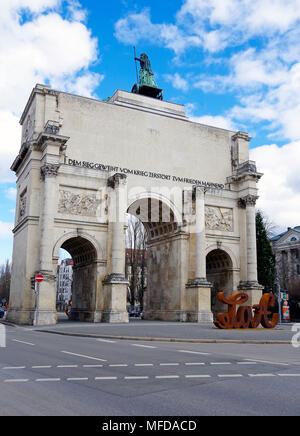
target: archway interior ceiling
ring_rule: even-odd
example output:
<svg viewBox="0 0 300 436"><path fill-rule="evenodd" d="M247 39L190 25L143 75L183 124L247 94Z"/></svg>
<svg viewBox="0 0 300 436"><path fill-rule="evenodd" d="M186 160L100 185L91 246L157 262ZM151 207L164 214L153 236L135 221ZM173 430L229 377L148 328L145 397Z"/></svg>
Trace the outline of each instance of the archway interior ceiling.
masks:
<svg viewBox="0 0 300 436"><path fill-rule="evenodd" d="M207 272L209 273L220 272L220 270L224 270L225 271L232 268L233 266L232 261L227 253L221 250L214 250L208 254L207 257Z"/></svg>
<svg viewBox="0 0 300 436"><path fill-rule="evenodd" d="M174 214L170 207L160 200L155 199L146 198L134 202L128 209L128 213L137 217L144 225L147 230L150 240L170 234L174 233L177 229L178 225L175 220Z"/></svg>
<svg viewBox="0 0 300 436"><path fill-rule="evenodd" d="M65 250L70 253L74 262L74 266L75 268L85 264L89 264L96 260L97 254L95 249L91 242L84 238L80 237L75 237L65 241L61 248Z"/></svg>

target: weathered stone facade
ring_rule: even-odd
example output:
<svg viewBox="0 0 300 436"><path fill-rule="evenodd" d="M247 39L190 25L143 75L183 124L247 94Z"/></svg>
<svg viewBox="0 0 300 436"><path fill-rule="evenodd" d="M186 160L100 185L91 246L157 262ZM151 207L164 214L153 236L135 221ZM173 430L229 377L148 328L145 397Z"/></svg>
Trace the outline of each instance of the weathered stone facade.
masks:
<svg viewBox="0 0 300 436"><path fill-rule="evenodd" d="M243 132L234 132L194 123L187 118L183 106L118 90L109 101L104 102L56 91L46 86L37 85L32 92L21 119L23 130L21 149L12 166L17 175L17 210L14 233L14 249L9 320L21 324L34 324L36 305L35 296L31 289L31 278L38 272L44 274L45 279L41 286L39 319L41 324L52 324L56 322L56 276L59 248L69 251L74 263L72 317L79 320L97 322L127 322L126 297L128 283L125 277L125 212L133 214L143 222L149 235L148 260L148 279L144 311L145 318L178 321L212 321L212 312L218 306L212 301L219 290L231 293L239 288L249 293L249 304L260 302L261 288L257 282L255 221L255 204L257 197L257 182L262 175L257 172L255 162L249 161L249 136Z"/></svg>
<svg viewBox="0 0 300 436"><path fill-rule="evenodd" d="M271 241L276 261L276 274L281 290L286 290L290 292L296 286L297 282L300 289L300 226L293 228L288 228L287 231L280 234L272 238Z"/></svg>

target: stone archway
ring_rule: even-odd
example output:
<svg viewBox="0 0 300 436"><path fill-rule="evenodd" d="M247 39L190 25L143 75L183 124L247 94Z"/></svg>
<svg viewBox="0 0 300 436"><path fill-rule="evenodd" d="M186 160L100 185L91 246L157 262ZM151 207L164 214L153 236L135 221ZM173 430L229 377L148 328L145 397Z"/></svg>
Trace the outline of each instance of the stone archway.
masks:
<svg viewBox="0 0 300 436"><path fill-rule="evenodd" d="M217 314L224 309L224 305L218 300L217 295L220 292L226 292L229 296L233 290L233 263L231 258L228 253L223 250L219 249L214 249L207 255L206 262L206 267L207 277L208 281L212 283L211 298L211 304L212 312L215 319Z"/></svg>
<svg viewBox="0 0 300 436"><path fill-rule="evenodd" d="M153 198L145 198L137 200L129 207L127 212L137 217L144 225L148 234L147 252L147 289L145 293L144 304L144 319L150 319L179 321L182 308L182 289L184 289L187 279L182 273L181 263L183 235L180 234L179 227L172 210L167 204L160 200Z"/></svg>
<svg viewBox="0 0 300 436"><path fill-rule="evenodd" d="M97 252L93 244L85 238L81 236L77 236L66 240L61 246L61 248L67 251L72 257L74 263L73 272L72 295L72 301L71 320L82 321L94 321L94 314L96 310L97 277Z"/></svg>

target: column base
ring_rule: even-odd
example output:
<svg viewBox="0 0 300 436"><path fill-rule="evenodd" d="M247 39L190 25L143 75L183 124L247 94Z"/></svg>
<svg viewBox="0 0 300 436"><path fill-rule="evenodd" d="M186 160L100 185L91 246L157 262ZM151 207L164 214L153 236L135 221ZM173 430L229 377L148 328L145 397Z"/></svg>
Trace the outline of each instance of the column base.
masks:
<svg viewBox="0 0 300 436"><path fill-rule="evenodd" d="M261 298L264 287L259 284L258 282L247 281L245 282L240 282L238 289L241 292L248 294L248 300L245 304L245 305L252 306L260 303Z"/></svg>
<svg viewBox="0 0 300 436"><path fill-rule="evenodd" d="M204 278L196 278L189 281L186 286L186 321L191 322L206 323L213 322L213 315L211 309L211 292L212 284Z"/></svg>
<svg viewBox="0 0 300 436"><path fill-rule="evenodd" d="M127 310L127 287L129 284L128 280L121 274L111 274L104 279L103 284L103 308L101 312L101 322L110 323L129 323L129 316Z"/></svg>
<svg viewBox="0 0 300 436"><path fill-rule="evenodd" d="M34 324L35 310L25 310L19 309L9 308L6 317L6 321L19 325L24 325L33 326Z"/></svg>

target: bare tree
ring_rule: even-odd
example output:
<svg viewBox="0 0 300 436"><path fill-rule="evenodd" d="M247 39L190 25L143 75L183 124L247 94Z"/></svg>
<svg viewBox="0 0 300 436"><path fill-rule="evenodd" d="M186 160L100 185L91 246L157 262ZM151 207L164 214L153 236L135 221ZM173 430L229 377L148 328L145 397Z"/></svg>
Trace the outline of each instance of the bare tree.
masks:
<svg viewBox="0 0 300 436"><path fill-rule="evenodd" d="M10 300L9 299L10 290L11 272L11 264L8 259L5 264L3 264L0 268L0 303L2 299Z"/></svg>
<svg viewBox="0 0 300 436"><path fill-rule="evenodd" d="M262 210L259 210L259 211L263 219L263 223L267 233L267 235L269 239L275 236L279 233L280 233L280 229L278 225L271 220Z"/></svg>
<svg viewBox="0 0 300 436"><path fill-rule="evenodd" d="M147 246L147 232L142 222L132 215L127 214L127 221L126 244L126 275L130 282L128 290L128 300L132 307L139 303L142 308L143 306L143 301L147 277L146 278Z"/></svg>

